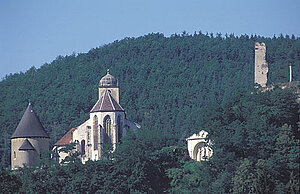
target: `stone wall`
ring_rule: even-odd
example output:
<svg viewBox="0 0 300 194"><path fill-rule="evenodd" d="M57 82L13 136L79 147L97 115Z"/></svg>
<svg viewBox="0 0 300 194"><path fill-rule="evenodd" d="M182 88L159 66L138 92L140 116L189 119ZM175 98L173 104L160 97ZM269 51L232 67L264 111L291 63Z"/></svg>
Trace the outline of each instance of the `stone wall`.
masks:
<svg viewBox="0 0 300 194"><path fill-rule="evenodd" d="M265 87L267 83L268 65L265 58L266 54L266 48L265 43L260 43L256 42L255 45L255 70L254 83L256 83L263 87Z"/></svg>
<svg viewBox="0 0 300 194"><path fill-rule="evenodd" d="M35 162L40 158L42 152L50 151L49 150L49 138L43 138L34 137L30 138L18 138L11 139L11 167L12 169L16 169L22 167L24 167L24 165L29 166L34 166ZM31 150L27 151L19 150L20 146L22 145L25 140L26 139L31 143L35 150Z"/></svg>

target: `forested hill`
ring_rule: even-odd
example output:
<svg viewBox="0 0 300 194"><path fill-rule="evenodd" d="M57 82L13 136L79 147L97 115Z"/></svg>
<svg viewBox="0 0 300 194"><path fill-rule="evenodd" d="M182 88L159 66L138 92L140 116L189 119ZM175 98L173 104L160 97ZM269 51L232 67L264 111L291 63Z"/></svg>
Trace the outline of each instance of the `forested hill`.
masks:
<svg viewBox="0 0 300 194"><path fill-rule="evenodd" d="M204 106L215 103L220 104L229 100L235 91L241 89L253 88L254 54L254 45L256 41L265 42L267 47L267 59L269 66L269 85L288 81L288 65L293 64L293 80L300 80L300 38L284 36L269 38L244 35L237 37L233 35L225 36L218 35L214 36L197 33L192 35L184 34L165 37L161 34L151 34L137 38L127 38L91 50L87 53L68 56L60 56L50 64L46 64L37 69L33 67L26 72L8 76L0 82L0 141L1 163L4 167L10 164L10 137L14 131L29 101L33 104L34 109L46 129L50 135L52 144L56 141L71 127L75 127L84 121L89 117L89 111L97 100L97 88L99 80L105 75L107 68L119 80L120 90L120 103L126 111L129 119L138 123L144 128L155 130L181 138L191 135L195 130L199 130L199 114Z"/></svg>

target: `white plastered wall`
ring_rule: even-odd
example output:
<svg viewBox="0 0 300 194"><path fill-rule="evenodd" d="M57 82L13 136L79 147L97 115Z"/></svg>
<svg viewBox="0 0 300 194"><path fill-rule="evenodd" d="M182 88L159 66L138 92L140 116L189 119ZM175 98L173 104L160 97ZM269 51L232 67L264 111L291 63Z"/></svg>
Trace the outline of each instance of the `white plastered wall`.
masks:
<svg viewBox="0 0 300 194"><path fill-rule="evenodd" d="M117 142L118 144L118 140L117 119L119 115L121 119L121 122L122 136L124 136L124 124L125 116L124 112L93 112L95 113L90 113L91 129L91 133L92 151L92 155L91 160L97 160L101 158L101 144L103 141L103 134L100 133L100 126L103 129L104 120L107 115L109 116L111 120L111 124L112 136L111 138L114 150L116 147ZM94 131L93 127L94 117L96 115L98 119L98 142L94 142ZM98 150L94 150L94 145L95 143L98 144Z"/></svg>
<svg viewBox="0 0 300 194"><path fill-rule="evenodd" d="M82 162L84 163L92 156L92 152L91 135L92 123L90 119L89 119L75 129L73 133L73 142L75 142L77 143L76 147L76 151L80 152L81 153L80 157ZM83 155L82 144L81 146L83 139L85 142L85 147L84 145L85 152Z"/></svg>
<svg viewBox="0 0 300 194"><path fill-rule="evenodd" d="M206 131L202 130L197 134L194 134L185 140L187 141L189 155L193 160L200 161L209 159L212 155L213 154L213 150L210 147L211 143L209 139L207 142L206 138L208 134Z"/></svg>

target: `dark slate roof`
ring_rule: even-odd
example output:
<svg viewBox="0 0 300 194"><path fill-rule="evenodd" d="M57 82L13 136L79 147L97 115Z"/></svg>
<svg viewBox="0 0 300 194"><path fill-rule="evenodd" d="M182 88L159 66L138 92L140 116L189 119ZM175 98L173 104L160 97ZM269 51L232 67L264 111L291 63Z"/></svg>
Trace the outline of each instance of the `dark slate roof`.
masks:
<svg viewBox="0 0 300 194"><path fill-rule="evenodd" d="M123 111L124 113L124 110L119 104L112 96L110 92L107 90L105 90L105 92L103 94L91 110L90 112L104 112L119 111Z"/></svg>
<svg viewBox="0 0 300 194"><path fill-rule="evenodd" d="M29 104L23 115L21 120L18 125L14 133L11 138L19 138L34 137L38 137L49 138L49 137L44 128L40 122L38 118L35 114L32 108L31 104Z"/></svg>
<svg viewBox="0 0 300 194"><path fill-rule="evenodd" d="M77 128L73 128L71 129L58 141L53 145L58 146L63 146L68 144L72 142L73 138L73 131Z"/></svg>
<svg viewBox="0 0 300 194"><path fill-rule="evenodd" d="M25 139L22 145L20 146L19 150L35 150L35 149L32 145L28 140L29 139Z"/></svg>

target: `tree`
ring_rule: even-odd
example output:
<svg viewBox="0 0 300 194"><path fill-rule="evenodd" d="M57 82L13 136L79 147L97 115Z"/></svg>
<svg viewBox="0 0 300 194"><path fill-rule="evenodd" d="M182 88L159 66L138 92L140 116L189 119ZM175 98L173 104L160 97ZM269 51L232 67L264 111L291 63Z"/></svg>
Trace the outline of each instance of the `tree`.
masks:
<svg viewBox="0 0 300 194"><path fill-rule="evenodd" d="M237 169L233 178L232 179L234 183L233 188L233 193L250 193L254 190L252 190L254 175L254 167L251 162L247 159L244 159L241 163L239 167Z"/></svg>
<svg viewBox="0 0 300 194"><path fill-rule="evenodd" d="M1 192L6 193L14 193L18 192L21 185L22 184L21 181L18 176L17 176L13 174L7 170L2 168L0 168L0 188Z"/></svg>

